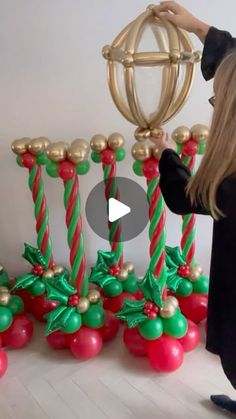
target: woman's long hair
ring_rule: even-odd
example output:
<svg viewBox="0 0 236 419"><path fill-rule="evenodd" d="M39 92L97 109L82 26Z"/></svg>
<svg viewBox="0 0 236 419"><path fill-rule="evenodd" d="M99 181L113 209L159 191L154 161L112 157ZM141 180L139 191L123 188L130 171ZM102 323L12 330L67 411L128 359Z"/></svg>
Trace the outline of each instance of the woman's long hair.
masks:
<svg viewBox="0 0 236 419"><path fill-rule="evenodd" d="M216 73L214 83L214 90L216 98L214 111L209 138L207 144L206 151L198 170L195 175L191 178L187 186L187 191L192 203L200 201L205 208L210 211L215 220L224 215L221 210L217 205L217 190L222 181L227 177L235 173L236 175L236 50L233 51L223 60Z"/></svg>

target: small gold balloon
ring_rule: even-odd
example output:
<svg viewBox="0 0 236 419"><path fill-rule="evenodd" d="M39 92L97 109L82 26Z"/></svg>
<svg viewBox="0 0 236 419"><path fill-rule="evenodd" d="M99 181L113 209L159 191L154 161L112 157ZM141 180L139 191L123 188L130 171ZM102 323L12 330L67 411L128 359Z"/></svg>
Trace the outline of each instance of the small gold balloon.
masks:
<svg viewBox="0 0 236 419"><path fill-rule="evenodd" d="M13 152L18 155L21 155L27 152L27 147L31 139L27 137L25 137L21 139L18 139L13 142L11 147Z"/></svg>
<svg viewBox="0 0 236 419"><path fill-rule="evenodd" d="M42 153L46 150L46 147L50 144L49 140L45 137L40 137L38 138L32 139L29 143L27 147L28 151L34 155L38 155Z"/></svg>
<svg viewBox="0 0 236 419"><path fill-rule="evenodd" d="M160 312L161 317L166 318L170 318L174 316L176 311L176 306L170 302L167 301L166 303L165 301L163 307L161 307Z"/></svg>
<svg viewBox="0 0 236 419"><path fill-rule="evenodd" d="M97 303L101 298L101 295L99 291L95 289L91 290L89 290L88 295L87 297L90 303L93 304Z"/></svg>
<svg viewBox="0 0 236 419"><path fill-rule="evenodd" d="M47 155L49 158L51 160L55 162L59 162L63 161L66 157L67 150L68 146L66 143L62 142L56 142L58 143L53 143L48 146L47 149Z"/></svg>
<svg viewBox="0 0 236 419"><path fill-rule="evenodd" d="M209 136L209 130L207 126L199 124L196 125L191 128L191 131L192 137L195 141L199 142L203 142L208 140Z"/></svg>
<svg viewBox="0 0 236 419"><path fill-rule="evenodd" d="M77 164L84 161L86 159L88 152L82 145L73 145L68 149L67 154L68 159L75 164Z"/></svg>
<svg viewBox="0 0 236 419"><path fill-rule="evenodd" d="M187 141L191 138L191 132L188 128L184 126L180 126L173 131L172 135L172 139L176 142L181 143L181 144L186 142Z"/></svg>
<svg viewBox="0 0 236 419"><path fill-rule="evenodd" d="M201 265L197 264L194 265L195 270L199 272L201 274L203 274L203 267L202 269Z"/></svg>
<svg viewBox="0 0 236 419"><path fill-rule="evenodd" d="M1 264L0 267L0 275L4 270L4 268Z"/></svg>
<svg viewBox="0 0 236 419"><path fill-rule="evenodd" d="M88 299L84 297L80 297L79 301L76 307L77 311L82 314L83 313L84 313L89 309L90 303Z"/></svg>
<svg viewBox="0 0 236 419"><path fill-rule="evenodd" d="M96 152L100 152L99 153L106 149L108 144L107 142L107 138L104 136L100 134L93 136L90 142L91 149Z"/></svg>
<svg viewBox="0 0 236 419"><path fill-rule="evenodd" d="M3 286L4 287L0 287L0 305L5 306L7 306L9 304L10 300L11 297L10 292L8 288Z"/></svg>
<svg viewBox="0 0 236 419"><path fill-rule="evenodd" d="M89 150L89 144L86 140L82 139L76 139L72 142L71 146L79 146L83 148L88 152Z"/></svg>
<svg viewBox="0 0 236 419"><path fill-rule="evenodd" d="M9 289L7 287L3 286L1 286L0 289L0 294L7 293L9 293Z"/></svg>
<svg viewBox="0 0 236 419"><path fill-rule="evenodd" d="M165 305L168 301L168 305L170 303L172 305L177 309L179 307L179 303L177 299L173 296L168 296L165 300Z"/></svg>
<svg viewBox="0 0 236 419"><path fill-rule="evenodd" d="M126 270L128 273L132 273L134 270L134 264L131 262L128 261L123 264L122 269Z"/></svg>
<svg viewBox="0 0 236 419"><path fill-rule="evenodd" d="M49 269L45 271L42 276L44 277L42 278L49 279L53 278L55 273L54 270L50 269Z"/></svg>
<svg viewBox="0 0 236 419"><path fill-rule="evenodd" d="M135 139L139 142L143 142L150 138L151 134L151 130L149 129L147 129L141 128L140 127L136 129L135 134Z"/></svg>
<svg viewBox="0 0 236 419"><path fill-rule="evenodd" d="M132 148L132 150L131 150L133 158L137 161L144 161L148 160L151 156L152 152L152 148L147 144L141 143L136 143Z"/></svg>
<svg viewBox="0 0 236 419"><path fill-rule="evenodd" d="M111 46L107 45L104 47L103 46L102 53L103 57L106 59L110 59Z"/></svg>
<svg viewBox="0 0 236 419"><path fill-rule="evenodd" d="M198 281L201 275L200 270L199 272L198 267L196 270L195 266L194 266L190 268L190 275L189 277L190 281L194 282Z"/></svg>
<svg viewBox="0 0 236 419"><path fill-rule="evenodd" d="M128 271L122 267L122 268L119 273L118 277L121 281L125 281L127 279L128 275Z"/></svg>
<svg viewBox="0 0 236 419"><path fill-rule="evenodd" d="M108 145L111 149L115 150L119 149L123 147L125 142L124 137L119 133L112 133L108 138Z"/></svg>
<svg viewBox="0 0 236 419"><path fill-rule="evenodd" d="M55 265L54 265L52 269L54 273L54 275L59 275L63 273L64 272L64 268L63 266Z"/></svg>
<svg viewBox="0 0 236 419"><path fill-rule="evenodd" d="M151 137L155 139L159 139L163 137L164 132L162 128L153 128L151 131Z"/></svg>

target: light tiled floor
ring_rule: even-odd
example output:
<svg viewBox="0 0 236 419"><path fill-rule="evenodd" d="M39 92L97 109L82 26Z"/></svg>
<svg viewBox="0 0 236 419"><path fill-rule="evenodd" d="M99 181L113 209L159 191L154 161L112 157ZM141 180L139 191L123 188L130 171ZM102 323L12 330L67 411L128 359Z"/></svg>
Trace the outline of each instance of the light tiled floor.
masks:
<svg viewBox="0 0 236 419"><path fill-rule="evenodd" d="M161 375L154 372L145 359L136 359L128 354L122 344L121 335L112 343L105 346L100 356L90 361L81 363L75 359L66 351L58 352L48 349L43 337L43 330L41 325L36 327L34 339L28 347L20 351L8 352L9 358L9 368L7 373L0 383L0 419L103 419L107 418L116 419L196 419L200 418L205 419L231 417L215 409L208 400L211 393L226 393L234 397L234 391L224 376L217 357L212 356L205 351L203 343L193 352L185 356L184 364L175 374Z"/></svg>

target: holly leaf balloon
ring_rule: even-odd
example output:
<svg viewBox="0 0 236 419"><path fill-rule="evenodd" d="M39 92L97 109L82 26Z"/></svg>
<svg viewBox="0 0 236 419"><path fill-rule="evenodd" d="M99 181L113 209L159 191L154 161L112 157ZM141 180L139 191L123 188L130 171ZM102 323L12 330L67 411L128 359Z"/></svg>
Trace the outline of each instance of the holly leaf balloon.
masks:
<svg viewBox="0 0 236 419"><path fill-rule="evenodd" d="M142 291L146 299L154 302L158 307L162 307L163 306L162 297L162 290L160 285L158 282L158 280L150 270L149 269L141 282L140 281L139 287Z"/></svg>
<svg viewBox="0 0 236 419"><path fill-rule="evenodd" d="M146 302L146 300L144 299L140 301L135 301L127 299L124 299L124 304L121 310L117 313L116 312L116 317L126 322L129 328L133 328L137 326L139 324L147 320L147 315L143 312Z"/></svg>
<svg viewBox="0 0 236 419"><path fill-rule="evenodd" d="M112 252L98 251L97 256L98 254L97 261L96 265L100 265L100 264L104 266L104 268L109 269L109 268L117 263L116 258L115 252Z"/></svg>
<svg viewBox="0 0 236 419"><path fill-rule="evenodd" d="M51 300L55 300L64 304L67 304L69 295L70 296L76 294L76 289L73 287L68 283L66 274L63 274L56 276L53 278L45 280L45 284L47 296L47 299Z"/></svg>
<svg viewBox="0 0 236 419"><path fill-rule="evenodd" d="M168 246L167 245L165 249L166 251L166 263L168 268L174 268L178 269L178 267L185 264L186 263L181 253L181 251L179 247L175 247L173 248Z"/></svg>
<svg viewBox="0 0 236 419"><path fill-rule="evenodd" d="M179 286L182 281L182 277L181 277L177 274L177 270L176 268L172 268L167 270L167 281L166 286L167 284L167 289L171 291L176 292Z"/></svg>
<svg viewBox="0 0 236 419"><path fill-rule="evenodd" d="M9 276L5 270L3 268L2 271L0 273L0 287L4 286L9 288L10 286L10 281Z"/></svg>
<svg viewBox="0 0 236 419"><path fill-rule="evenodd" d="M23 255L22 256L33 266L40 265L45 269L47 268L47 264L46 261L41 252L39 249L32 246L26 243L23 245L25 246L25 250Z"/></svg>
<svg viewBox="0 0 236 419"><path fill-rule="evenodd" d="M15 283L12 289L14 291L18 289L29 289L36 281L41 279L40 277L35 275L32 273L28 273L19 276L15 278Z"/></svg>
<svg viewBox="0 0 236 419"><path fill-rule="evenodd" d="M75 307L69 307L65 305L59 305L61 306L57 307L45 316L47 320L46 331L46 335L48 335L57 330L60 330L66 327L67 322L69 321L71 316L75 313L76 309Z"/></svg>

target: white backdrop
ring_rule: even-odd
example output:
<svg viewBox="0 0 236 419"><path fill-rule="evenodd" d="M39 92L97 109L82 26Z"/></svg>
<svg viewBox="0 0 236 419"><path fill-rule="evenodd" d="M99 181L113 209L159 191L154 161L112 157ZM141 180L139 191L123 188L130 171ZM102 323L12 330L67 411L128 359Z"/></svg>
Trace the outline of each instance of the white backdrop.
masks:
<svg viewBox="0 0 236 419"><path fill-rule="evenodd" d="M0 130L0 188L1 194L0 217L0 260L11 274L21 273L27 268L21 257L24 241L35 244L33 208L31 196L27 186L27 172L16 165L15 158L10 150L11 140L25 136L36 137L44 135L53 140L63 140L68 141L80 137L90 139L96 132L108 135L112 132L119 131L126 137L128 151L133 141L134 128L118 113L109 94L106 77L106 66L101 54L101 47L110 43L123 27L145 9L149 3L144 0L0 0L0 113L1 117ZM198 68L196 78L189 102L182 111L167 127L168 131L181 124L191 126L197 123L210 124L211 110L207 100L212 94L212 84L204 81ZM67 263L68 255L64 222L63 191L60 181L45 177L51 218L51 230L57 262ZM203 0L183 0L182 4L188 7L201 18L213 25L233 32L235 24L235 0L227 0L224 9L220 0ZM210 254L212 226L211 220L203 217L198 218L197 259L208 272ZM134 261L140 275L146 270L148 256L147 229L139 237L125 245L125 257ZM101 248L108 249L107 242L102 240L91 231L85 220L84 225L88 263L92 263L95 259L97 250ZM96 183L101 180L101 167L93 165L90 174L81 179L81 192L84 205L88 193ZM178 245L180 236L180 222L179 217L168 214L168 242L172 245ZM128 177L133 177L131 156L119 165L119 173ZM200 42L193 36L195 47L200 48Z"/></svg>

